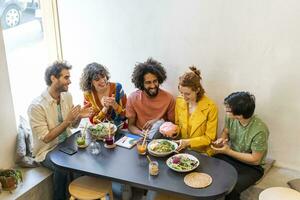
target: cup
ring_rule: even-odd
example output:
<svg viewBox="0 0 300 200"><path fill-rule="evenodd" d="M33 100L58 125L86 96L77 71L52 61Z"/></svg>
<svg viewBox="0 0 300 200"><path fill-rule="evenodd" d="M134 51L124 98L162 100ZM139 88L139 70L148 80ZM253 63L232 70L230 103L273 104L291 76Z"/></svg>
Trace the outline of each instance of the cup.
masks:
<svg viewBox="0 0 300 200"><path fill-rule="evenodd" d="M137 146L137 152L141 155L145 155L146 154L147 146L147 142L145 141L143 145L143 140L139 140L141 141L138 141Z"/></svg>
<svg viewBox="0 0 300 200"><path fill-rule="evenodd" d="M159 165L157 161L152 161L150 162L149 163L149 174L154 176L157 175L158 175L159 171Z"/></svg>
<svg viewBox="0 0 300 200"><path fill-rule="evenodd" d="M82 134L78 134L76 140L77 145L80 146L84 146L86 144L86 140L84 136Z"/></svg>
<svg viewBox="0 0 300 200"><path fill-rule="evenodd" d="M99 143L95 140L93 140L89 145L88 147L88 151L93 155L98 155L101 151L101 147Z"/></svg>
<svg viewBox="0 0 300 200"><path fill-rule="evenodd" d="M113 145L114 143L114 136L110 135L110 136L107 135L104 140L107 146L108 145Z"/></svg>

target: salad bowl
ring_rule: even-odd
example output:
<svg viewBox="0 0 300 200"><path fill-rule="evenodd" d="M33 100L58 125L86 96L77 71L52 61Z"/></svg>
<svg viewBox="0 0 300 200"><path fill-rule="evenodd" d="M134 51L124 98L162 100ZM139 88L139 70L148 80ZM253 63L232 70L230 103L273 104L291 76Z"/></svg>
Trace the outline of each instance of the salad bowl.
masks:
<svg viewBox="0 0 300 200"><path fill-rule="evenodd" d="M103 122L89 127L88 128L89 133L90 131L91 136L97 140L104 140L109 134L109 128L111 129L110 133L111 135L115 135L117 128L115 124Z"/></svg>
<svg viewBox="0 0 300 200"><path fill-rule="evenodd" d="M175 152L178 147L178 144L172 141L165 139L154 139L156 140L152 140L148 145L148 152L152 155L158 157L163 157L169 155L174 152Z"/></svg>
<svg viewBox="0 0 300 200"><path fill-rule="evenodd" d="M198 159L194 156L190 154L182 153L181 154L177 154L167 159L166 163L169 168L175 171L180 172L188 172L192 171L198 167L200 163Z"/></svg>

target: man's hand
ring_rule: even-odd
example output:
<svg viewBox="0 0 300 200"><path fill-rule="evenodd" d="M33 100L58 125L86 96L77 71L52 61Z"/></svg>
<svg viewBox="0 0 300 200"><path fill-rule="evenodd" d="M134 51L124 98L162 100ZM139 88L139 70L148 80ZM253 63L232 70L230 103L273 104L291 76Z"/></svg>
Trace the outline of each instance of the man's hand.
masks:
<svg viewBox="0 0 300 200"><path fill-rule="evenodd" d="M226 144L228 144L228 139L220 138L216 139L218 140L212 142L213 146L219 148Z"/></svg>
<svg viewBox="0 0 300 200"><path fill-rule="evenodd" d="M222 147L218 148L213 146L212 144L211 147L213 150L215 154L226 154L232 149L230 147L226 142Z"/></svg>
<svg viewBox="0 0 300 200"><path fill-rule="evenodd" d="M70 110L65 119L65 121L71 124L73 122L78 119L80 112L81 108L80 105L78 105L74 107Z"/></svg>
<svg viewBox="0 0 300 200"><path fill-rule="evenodd" d="M155 119L147 121L143 127L143 130L150 130L155 122L159 120L158 119Z"/></svg>

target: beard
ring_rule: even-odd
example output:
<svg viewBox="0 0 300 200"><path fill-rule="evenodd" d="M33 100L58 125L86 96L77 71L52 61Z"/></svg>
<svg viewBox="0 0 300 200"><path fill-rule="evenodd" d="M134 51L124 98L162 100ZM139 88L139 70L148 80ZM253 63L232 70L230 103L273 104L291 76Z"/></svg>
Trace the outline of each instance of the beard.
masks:
<svg viewBox="0 0 300 200"><path fill-rule="evenodd" d="M144 90L149 97L156 97L158 95L159 87L155 87L155 88L144 89Z"/></svg>
<svg viewBox="0 0 300 200"><path fill-rule="evenodd" d="M60 85L57 87L57 91L60 93L63 92L67 92L68 90L68 85Z"/></svg>

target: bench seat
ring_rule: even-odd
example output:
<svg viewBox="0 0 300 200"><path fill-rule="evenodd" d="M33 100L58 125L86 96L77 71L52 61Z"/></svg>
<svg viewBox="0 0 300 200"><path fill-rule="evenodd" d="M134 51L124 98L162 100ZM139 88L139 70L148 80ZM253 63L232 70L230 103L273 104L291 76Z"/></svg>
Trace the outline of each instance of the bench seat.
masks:
<svg viewBox="0 0 300 200"><path fill-rule="evenodd" d="M39 167L35 168L20 168L21 171L23 176L23 183L19 184L17 188L11 193L7 191L3 191L0 195L0 200L29 200L27 199L34 200L50 200L52 199L53 191L52 176L52 172L48 169L44 167Z"/></svg>

